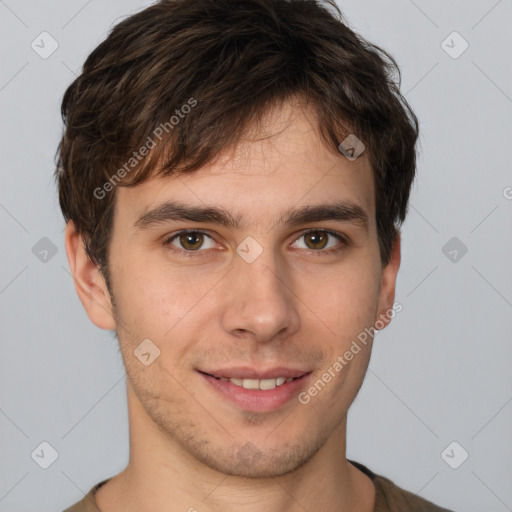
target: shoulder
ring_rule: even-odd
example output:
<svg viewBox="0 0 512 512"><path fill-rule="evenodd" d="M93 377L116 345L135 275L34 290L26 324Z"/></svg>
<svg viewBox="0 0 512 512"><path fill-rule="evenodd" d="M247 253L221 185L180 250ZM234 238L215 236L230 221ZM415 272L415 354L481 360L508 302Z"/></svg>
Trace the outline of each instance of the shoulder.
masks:
<svg viewBox="0 0 512 512"><path fill-rule="evenodd" d="M109 480L105 480L100 482L91 488L89 492L85 495L83 499L63 511L64 512L101 512L99 508L97 507L94 495L99 488Z"/></svg>
<svg viewBox="0 0 512 512"><path fill-rule="evenodd" d="M401 512L454 512L441 507L413 493L403 489L394 484L392 481L385 477L374 473L365 466L357 462L349 461L355 466L369 476L374 484L376 493L375 500L375 507L374 512L391 512L399 510Z"/></svg>
<svg viewBox="0 0 512 512"><path fill-rule="evenodd" d="M403 512L453 512L439 506L397 486L390 480L380 475L376 475L374 482L376 489L376 503L375 512L385 512L395 510L399 510Z"/></svg>

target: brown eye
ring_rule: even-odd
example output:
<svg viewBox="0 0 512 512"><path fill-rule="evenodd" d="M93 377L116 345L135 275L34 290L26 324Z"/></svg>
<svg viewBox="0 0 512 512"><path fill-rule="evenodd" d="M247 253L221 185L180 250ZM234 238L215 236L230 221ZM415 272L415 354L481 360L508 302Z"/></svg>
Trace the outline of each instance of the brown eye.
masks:
<svg viewBox="0 0 512 512"><path fill-rule="evenodd" d="M327 244L328 239L328 235L326 232L318 231L312 231L314 232L309 232L304 235L306 242L307 246L312 249L324 249Z"/></svg>
<svg viewBox="0 0 512 512"><path fill-rule="evenodd" d="M171 236L164 243L164 245L173 251L179 253L183 253L183 254L196 252L199 253L204 253L204 249L209 249L214 248L215 243L212 237L203 232L190 230L191 231L182 231Z"/></svg>
<svg viewBox="0 0 512 512"><path fill-rule="evenodd" d="M313 255L331 255L348 247L350 243L348 238L341 234L325 230L320 230L312 230L302 233L295 243L301 249L309 250ZM300 239L304 239L304 243L300 244Z"/></svg>
<svg viewBox="0 0 512 512"><path fill-rule="evenodd" d="M196 250L200 248L203 242L203 234L194 232L192 233L186 233L179 235L179 239L181 246L185 249Z"/></svg>

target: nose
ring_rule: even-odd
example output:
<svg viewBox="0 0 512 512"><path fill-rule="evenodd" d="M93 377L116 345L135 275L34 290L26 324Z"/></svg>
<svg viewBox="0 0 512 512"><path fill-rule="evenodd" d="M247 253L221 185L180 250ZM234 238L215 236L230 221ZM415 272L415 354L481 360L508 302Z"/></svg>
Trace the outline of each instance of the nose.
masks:
<svg viewBox="0 0 512 512"><path fill-rule="evenodd" d="M293 282L283 266L279 266L271 250L266 249L254 262L248 263L241 258L237 258L233 269L229 272L227 282L224 283L221 320L223 328L228 334L242 338L250 338L258 342L267 342L288 337L298 331L301 323L297 305L299 301L293 292Z"/></svg>

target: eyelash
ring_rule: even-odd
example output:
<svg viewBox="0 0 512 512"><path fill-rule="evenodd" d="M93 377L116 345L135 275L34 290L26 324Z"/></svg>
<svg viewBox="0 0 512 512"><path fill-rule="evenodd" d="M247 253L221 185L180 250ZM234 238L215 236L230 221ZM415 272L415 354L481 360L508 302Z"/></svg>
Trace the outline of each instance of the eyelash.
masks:
<svg viewBox="0 0 512 512"><path fill-rule="evenodd" d="M338 253L350 245L349 239L345 236L339 233L323 229L312 229L302 232L296 240L297 240L310 233L325 233L337 239L341 244L333 249L323 250L305 249L309 252L315 256L326 256ZM202 257L207 256L207 250L198 250L194 251L178 249L174 248L171 244L175 239L182 235L190 233L197 234L201 234L205 235L213 240L213 237L204 231L193 229L188 229L177 232L164 240L163 245L173 253L182 255L186 257Z"/></svg>

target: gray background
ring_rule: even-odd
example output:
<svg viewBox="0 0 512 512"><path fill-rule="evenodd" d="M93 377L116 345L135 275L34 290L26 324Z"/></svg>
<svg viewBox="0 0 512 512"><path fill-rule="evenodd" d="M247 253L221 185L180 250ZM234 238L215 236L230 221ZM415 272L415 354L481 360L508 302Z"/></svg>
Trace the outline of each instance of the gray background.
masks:
<svg viewBox="0 0 512 512"><path fill-rule="evenodd" d="M512 71L509 59L512 47L512 2L508 0L457 1L395 0L391 2L346 0L338 2L351 27L395 56L402 71L402 89L421 121L419 175L412 192L409 216L403 228L402 262L395 297L404 307L389 326L377 335L367 378L349 415L348 456L421 496L460 512L502 512L512 509L512 375L510 369L512 350L512 179L510 151L512 143ZM63 222L52 177L54 153L61 134L60 103L64 91L89 54L116 21L150 3L138 0L70 0L64 1L0 0L0 53L1 160L0 221L2 232L0 295L2 357L0 363L0 511L58 512L80 499L96 483L121 471L128 461L128 428L124 369L114 336L91 325L76 295L63 246ZM58 49L45 60L31 48L45 30L58 42ZM50 461L51 450L39 445L47 441L59 456L46 470L38 464ZM470 46L460 56L463 41L452 35L456 30ZM453 470L463 459L464 449L470 457ZM444 452L454 440L458 445Z"/></svg>

